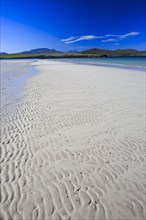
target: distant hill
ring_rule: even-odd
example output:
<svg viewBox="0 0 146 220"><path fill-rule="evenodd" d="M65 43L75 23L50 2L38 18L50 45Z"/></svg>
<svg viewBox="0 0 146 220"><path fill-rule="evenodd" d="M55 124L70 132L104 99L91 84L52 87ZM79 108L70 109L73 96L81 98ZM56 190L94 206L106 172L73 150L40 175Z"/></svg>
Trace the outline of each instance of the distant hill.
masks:
<svg viewBox="0 0 146 220"><path fill-rule="evenodd" d="M8 55L8 53L4 52L0 52L0 56L3 55Z"/></svg>
<svg viewBox="0 0 146 220"><path fill-rule="evenodd" d="M94 49L85 50L80 52L80 53L85 54L95 54L101 56L105 56L103 55L108 56L146 56L146 51L140 51L133 49L129 49L121 50L123 49L112 50L108 50L93 48Z"/></svg>
<svg viewBox="0 0 146 220"><path fill-rule="evenodd" d="M38 49L33 49L29 51L26 51L20 52L17 54L48 54L61 53L61 52L54 49L42 48L36 48Z"/></svg>
<svg viewBox="0 0 146 220"><path fill-rule="evenodd" d="M127 56L146 56L146 51L140 51L133 49L128 49L124 50L120 49L114 50L110 50L94 48L78 52L79 51L74 51L64 52L58 51L54 49L42 48L36 48L38 49L33 49L29 51L25 51L18 53L13 53L9 54L4 52L0 53L0 59L10 59L30 58L43 58L41 59L54 58L79 58L97 57L95 58L102 57L108 57Z"/></svg>

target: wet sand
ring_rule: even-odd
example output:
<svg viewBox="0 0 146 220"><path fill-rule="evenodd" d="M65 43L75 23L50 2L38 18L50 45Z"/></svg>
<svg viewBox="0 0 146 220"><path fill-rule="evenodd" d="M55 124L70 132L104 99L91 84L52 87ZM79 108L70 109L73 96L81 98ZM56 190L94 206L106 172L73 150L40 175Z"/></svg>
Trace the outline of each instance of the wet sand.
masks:
<svg viewBox="0 0 146 220"><path fill-rule="evenodd" d="M31 66L37 70L38 74L27 78L21 89L12 94L7 88L12 82L11 75L11 71L7 71L9 81L6 79L7 84L2 80L2 93L3 99L1 119L1 192L1 219L5 220L10 219L34 220L83 219L96 219L100 220L109 219L128 219L136 220L145 219L145 176L145 130L144 117L145 115L144 72L138 71L59 62L55 61L40 60L36 62L30 61L25 62L15 61L19 67L17 78L24 76L27 67ZM17 77L13 76L13 83Z"/></svg>

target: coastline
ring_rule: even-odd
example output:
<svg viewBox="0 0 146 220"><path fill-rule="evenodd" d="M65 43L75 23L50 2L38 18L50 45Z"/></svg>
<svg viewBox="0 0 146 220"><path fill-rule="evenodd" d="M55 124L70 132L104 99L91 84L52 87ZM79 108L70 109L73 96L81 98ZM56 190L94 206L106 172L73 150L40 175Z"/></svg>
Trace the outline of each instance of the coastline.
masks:
<svg viewBox="0 0 146 220"><path fill-rule="evenodd" d="M95 62L97 63L93 62L87 62L83 61L85 62L78 61L80 62L76 61L79 59L77 58L73 59L71 58L69 59L54 59L54 61L56 61L71 63L82 65L88 65L100 67L115 68L129 70L144 71L146 71L146 65L144 66L129 65L117 63L108 63L100 62L102 63ZM87 57L86 59L88 59ZM108 59L107 57L106 59Z"/></svg>
<svg viewBox="0 0 146 220"><path fill-rule="evenodd" d="M22 100L18 100L23 103L19 109L16 104L16 110L12 117L10 124L3 123L4 142L2 144L2 182L1 187L2 193L1 214L3 219L11 218L16 219L85 219L145 219L145 161L145 126L144 122L145 114L145 86L144 82L145 74L143 72L121 69L102 67L91 65L85 65L55 61L39 60L30 64L39 71L34 77L27 79L25 87L25 95ZM9 122L8 114L5 119Z"/></svg>
<svg viewBox="0 0 146 220"><path fill-rule="evenodd" d="M14 61L14 62L18 60L21 61L32 61L45 60L52 61L72 63L84 65L90 65L102 67L123 69L141 71L146 71L146 57L144 56L125 56L109 57L103 58L105 57L87 57L89 56L81 57L75 57L71 55L68 58L64 56L65 57L58 57L58 58L54 56L46 58L39 58L39 54L38 57L33 57L23 58L25 57L17 58L19 57L13 58L0 58L1 62L4 61ZM129 59L133 59L129 63L127 62ZM134 59L138 59L138 63L137 60ZM123 60L120 59L125 59ZM118 59L118 63L117 61ZM140 59L142 60L139 60Z"/></svg>

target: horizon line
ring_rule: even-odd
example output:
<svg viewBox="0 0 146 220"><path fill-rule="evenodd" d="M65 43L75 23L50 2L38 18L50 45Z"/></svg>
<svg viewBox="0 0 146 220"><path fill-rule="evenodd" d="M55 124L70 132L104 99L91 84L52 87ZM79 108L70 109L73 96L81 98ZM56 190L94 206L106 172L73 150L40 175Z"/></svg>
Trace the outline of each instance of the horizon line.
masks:
<svg viewBox="0 0 146 220"><path fill-rule="evenodd" d="M37 47L39 48L34 48L26 50L16 52L12 52L0 51L0 55L2 53L12 54L26 52L28 51L29 52L32 50L40 49L44 49L55 50L60 52L64 52L75 51L79 52L93 49L104 50L114 51L115 50L133 50L142 51L146 51L146 48L141 50L134 48L129 48L121 49L123 48L109 49L103 48L93 47L86 49L80 50L76 49L64 50L59 50L54 48L42 47Z"/></svg>

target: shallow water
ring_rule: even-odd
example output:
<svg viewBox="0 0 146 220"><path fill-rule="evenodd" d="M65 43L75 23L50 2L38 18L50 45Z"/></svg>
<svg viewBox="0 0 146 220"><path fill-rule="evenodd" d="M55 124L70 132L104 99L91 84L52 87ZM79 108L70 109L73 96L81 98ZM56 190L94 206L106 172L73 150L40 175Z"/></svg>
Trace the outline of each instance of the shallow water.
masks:
<svg viewBox="0 0 146 220"><path fill-rule="evenodd" d="M140 70L145 71L146 69L146 57L111 57L107 58L76 58L62 59L61 61L77 63L84 64L93 65L109 67L123 68L125 69Z"/></svg>
<svg viewBox="0 0 146 220"><path fill-rule="evenodd" d="M1 107L10 103L17 98L21 97L23 90L24 87L27 80L32 77L37 73L36 69L31 66L30 63L32 63L32 61L28 61L22 60L24 61L8 61L5 60L1 61L1 69L0 67L1 73L1 96Z"/></svg>

